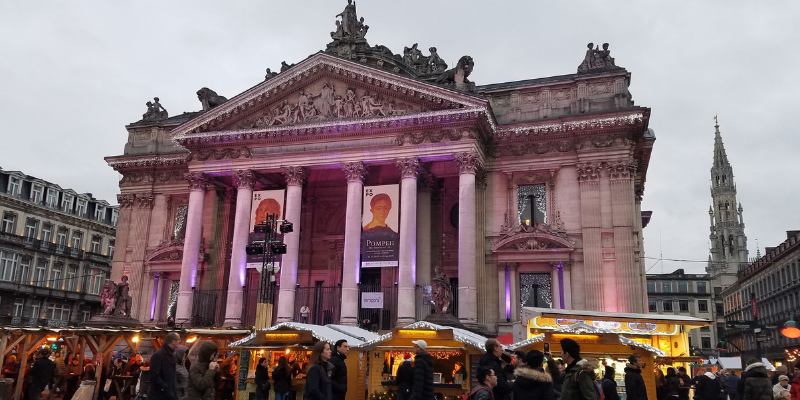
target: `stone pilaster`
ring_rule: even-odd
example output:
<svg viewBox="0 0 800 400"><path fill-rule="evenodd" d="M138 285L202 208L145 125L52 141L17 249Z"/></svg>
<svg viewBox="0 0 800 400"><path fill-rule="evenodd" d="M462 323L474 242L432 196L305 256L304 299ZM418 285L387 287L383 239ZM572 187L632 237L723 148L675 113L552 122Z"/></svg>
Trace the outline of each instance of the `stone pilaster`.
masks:
<svg viewBox="0 0 800 400"><path fill-rule="evenodd" d="M617 272L618 312L645 313L640 298L643 292L636 266L634 251L635 239L634 229L635 225L635 202L634 187L632 179L635 173L635 164L631 161L611 161L607 166L610 178L612 213L616 267Z"/></svg>
<svg viewBox="0 0 800 400"><path fill-rule="evenodd" d="M129 282L129 288L139 288L140 296L132 297L131 308L131 316L141 321L148 319L149 315L147 308L149 301L147 294L150 290L144 269L144 263L146 255L147 243L150 231L150 225L153 207L155 203L155 196L152 192L136 193L131 219L134 235L130 239L134 242L128 244L133 249L131 256Z"/></svg>
<svg viewBox="0 0 800 400"><path fill-rule="evenodd" d="M417 180L419 173L419 160L415 158L404 158L395 161L401 173L401 197L399 259L398 282L398 316L397 325L401 327L415 322L416 309L415 304L416 252L417 228L416 224L417 212Z"/></svg>
<svg viewBox="0 0 800 400"><path fill-rule="evenodd" d="M572 291L573 295L579 293L583 295L583 309L592 310L602 310L603 298L603 288L602 275L603 271L601 231L601 212L600 181L602 170L602 163L586 162L577 165L578 178L580 189L582 238L583 250L583 272L580 276L579 291Z"/></svg>
<svg viewBox="0 0 800 400"><path fill-rule="evenodd" d="M203 205L209 178L201 172L194 172L185 174L190 192L182 261L179 292L176 315L176 325L190 322L193 303L193 291L196 286L197 272L197 267L199 259L200 243L202 239Z"/></svg>
<svg viewBox="0 0 800 400"><path fill-rule="evenodd" d="M299 248L302 200L302 187L308 174L307 168L298 166L281 168L287 183L285 220L289 221L296 227L293 232L284 235L283 240L287 247L287 253L283 255L280 274L280 287L277 318L277 323L294 321L295 301L299 255Z"/></svg>
<svg viewBox="0 0 800 400"><path fill-rule="evenodd" d="M477 322L477 285L476 262L476 174L481 165L480 159L477 153L472 152L456 153L454 158L459 170L459 215L458 238L458 304L459 320L466 325L475 326Z"/></svg>
<svg viewBox="0 0 800 400"><path fill-rule="evenodd" d="M361 228L361 218L363 199L363 184L366 173L366 166L361 162L354 162L341 165L347 180L347 199L343 256L342 300L341 309L341 324L354 326L358 325L359 292L358 285L359 281Z"/></svg>
<svg viewBox="0 0 800 400"><path fill-rule="evenodd" d="M253 191L255 176L251 170L237 170L232 173L237 189L231 256L231 265L228 283L227 300L224 326L242 326L243 298L243 289L246 283L247 270L246 249L248 239Z"/></svg>

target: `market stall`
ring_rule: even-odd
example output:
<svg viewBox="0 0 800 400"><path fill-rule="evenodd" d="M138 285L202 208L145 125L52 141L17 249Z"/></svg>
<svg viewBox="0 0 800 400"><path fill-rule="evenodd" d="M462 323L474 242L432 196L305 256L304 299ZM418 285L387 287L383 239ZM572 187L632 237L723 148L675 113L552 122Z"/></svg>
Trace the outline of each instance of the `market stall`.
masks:
<svg viewBox="0 0 800 400"><path fill-rule="evenodd" d="M280 357L286 357L292 371L292 388L296 399L302 399L305 388L305 371L303 367L307 363L313 347L319 340L329 343L333 349L335 342L341 339L346 339L351 349L346 361L348 373L348 387L347 400L363 399L365 391L364 382L366 378L366 365L364 353L358 347L369 341L377 338L377 334L355 327L332 325L319 325L285 322L264 330L257 331L239 341L231 344L231 348L239 352L240 356L239 372L236 399L247 400L249 392L255 392L254 376L258 360L263 357L267 359L269 373L278 365ZM274 399L274 389L270 395Z"/></svg>
<svg viewBox="0 0 800 400"><path fill-rule="evenodd" d="M480 357L483 353L486 338L466 330L438 325L422 321L403 328L396 329L374 340L366 342L360 349L368 351L369 369L367 385L368 399L382 399L388 397L389 393L396 391L397 387L394 380L398 368L406 354L415 357L413 341L423 339L428 344L427 351L433 358L434 380L434 391L446 399L455 398L468 393L472 385L476 385L475 373Z"/></svg>

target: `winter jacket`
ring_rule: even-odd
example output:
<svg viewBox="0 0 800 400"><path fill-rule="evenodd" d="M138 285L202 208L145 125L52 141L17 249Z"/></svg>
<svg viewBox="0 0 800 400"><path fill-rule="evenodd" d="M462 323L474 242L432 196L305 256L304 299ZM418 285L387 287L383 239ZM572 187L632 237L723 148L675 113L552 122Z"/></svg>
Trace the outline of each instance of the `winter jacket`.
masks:
<svg viewBox="0 0 800 400"><path fill-rule="evenodd" d="M627 400L647 400L647 393L645 384L641 374L641 369L629 363L627 363L624 369L625 375L624 377Z"/></svg>
<svg viewBox="0 0 800 400"><path fill-rule="evenodd" d="M433 400L435 397L433 383L433 364L432 357L427 352L417 353L414 361L412 393L411 400Z"/></svg>
<svg viewBox="0 0 800 400"><path fill-rule="evenodd" d="M499 358L490 353L486 353L480 358L479 365L485 367L492 369L497 377L497 384L493 390L495 400L509 400L512 389L512 385L507 379L503 367Z"/></svg>
<svg viewBox="0 0 800 400"><path fill-rule="evenodd" d="M665 376L665 383L664 388L667 399L672 400L677 399L680 394L680 380L677 374L669 374Z"/></svg>
<svg viewBox="0 0 800 400"><path fill-rule="evenodd" d="M347 392L347 375L346 356L336 351L335 351L329 361L333 366L331 377L333 400L344 400Z"/></svg>
<svg viewBox="0 0 800 400"><path fill-rule="evenodd" d="M414 378L414 369L410 361L404 361L398 368L396 377L395 382L398 386L398 399L409 398L412 390Z"/></svg>
<svg viewBox="0 0 800 400"><path fill-rule="evenodd" d="M696 378L695 396L702 400L717 400L720 396L722 389L721 381L711 372L706 372L706 373Z"/></svg>
<svg viewBox="0 0 800 400"><path fill-rule="evenodd" d="M495 400L493 392L491 388L484 384L480 384L472 389L467 398L467 400Z"/></svg>
<svg viewBox="0 0 800 400"><path fill-rule="evenodd" d="M551 400L555 400L555 392L553 388L553 384L552 377L548 374L537 369L526 367L518 367L514 372L515 379L512 385L513 399L526 399Z"/></svg>
<svg viewBox="0 0 800 400"><path fill-rule="evenodd" d="M279 394L283 394L288 393L291 388L292 384L290 372L287 368L281 367L279 366L274 369L272 375L273 380L274 384L274 389L275 393Z"/></svg>
<svg viewBox="0 0 800 400"><path fill-rule="evenodd" d="M263 399L268 398L270 386L269 381L269 375L267 367L259 364L256 368L254 380L256 387L256 398Z"/></svg>
<svg viewBox="0 0 800 400"><path fill-rule="evenodd" d="M607 373L601 381L601 386L605 400L619 400L619 396L617 388L617 384L613 373Z"/></svg>
<svg viewBox="0 0 800 400"><path fill-rule="evenodd" d="M175 355L176 357L176 388L177 396L178 400L184 400L186 396L187 384L188 386L189 373L187 368L185 364L185 356L188 349L184 347L179 347L176 351Z"/></svg>
<svg viewBox="0 0 800 400"><path fill-rule="evenodd" d="M165 344L158 351L154 352L150 359L150 388L148 394L148 400L177 400L176 383L176 366L174 350Z"/></svg>
<svg viewBox="0 0 800 400"><path fill-rule="evenodd" d="M790 392L791 388L792 385L790 384L785 388L780 385L780 383L773 385L773 396L775 400L782 400L786 399L784 398L782 393L786 391Z"/></svg>
<svg viewBox="0 0 800 400"><path fill-rule="evenodd" d="M747 376L744 385L744 394L742 398L744 400L773 400L772 384L767 372L765 365L762 363L758 362L750 365L746 368Z"/></svg>
<svg viewBox="0 0 800 400"><path fill-rule="evenodd" d="M139 375L136 388L136 393L143 393L141 394L149 393L150 386L150 368L142 367L139 371Z"/></svg>
<svg viewBox="0 0 800 400"><path fill-rule="evenodd" d="M328 374L329 368L323 367L320 363L309 368L306 378L306 384L303 399L306 400L332 400L332 389L331 380Z"/></svg>
<svg viewBox="0 0 800 400"><path fill-rule="evenodd" d="M189 370L189 378L187 386L186 400L214 400L214 391L221 381L221 376L220 372L209 368L211 356L217 352L217 346L212 342L202 342L198 352L198 360L192 364Z"/></svg>
<svg viewBox="0 0 800 400"><path fill-rule="evenodd" d="M725 382L725 389L727 393L730 397L730 400L739 400L738 389L740 378L732 373L730 376L726 376L723 381Z"/></svg>
<svg viewBox="0 0 800 400"><path fill-rule="evenodd" d="M691 378L686 374L678 373L677 375L680 383L679 390L679 400L689 400L689 394L691 386Z"/></svg>
<svg viewBox="0 0 800 400"><path fill-rule="evenodd" d="M55 368L55 372L56 376L59 376L63 374L63 373L66 368L64 357L57 357L54 362Z"/></svg>
<svg viewBox="0 0 800 400"><path fill-rule="evenodd" d="M41 357L34 362L30 370L30 374L32 378L30 385L31 388L43 389L47 385L52 382L55 365L49 358Z"/></svg>
<svg viewBox="0 0 800 400"><path fill-rule="evenodd" d="M800 400L800 376L796 376L791 382L790 387L791 400Z"/></svg>
<svg viewBox="0 0 800 400"><path fill-rule="evenodd" d="M596 390L594 383L596 377L594 370L597 366L596 361L585 359L578 359L566 366L565 371L561 374L559 379L563 382L561 390L561 400L598 400Z"/></svg>

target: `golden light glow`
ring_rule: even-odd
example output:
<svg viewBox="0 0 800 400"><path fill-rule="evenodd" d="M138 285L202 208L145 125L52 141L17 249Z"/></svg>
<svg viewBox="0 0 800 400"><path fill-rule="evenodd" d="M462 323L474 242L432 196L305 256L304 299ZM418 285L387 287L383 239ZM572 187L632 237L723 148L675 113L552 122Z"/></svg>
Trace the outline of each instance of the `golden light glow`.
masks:
<svg viewBox="0 0 800 400"><path fill-rule="evenodd" d="M47 337L47 341L53 342L57 341L57 337L53 336L49 336L51 337Z"/></svg>
<svg viewBox="0 0 800 400"><path fill-rule="evenodd" d="M137 343L139 341L139 337L137 336L135 336L131 339L133 343Z"/></svg>
<svg viewBox="0 0 800 400"><path fill-rule="evenodd" d="M290 352L291 351L287 348L285 352L285 354L289 354Z"/></svg>
<svg viewBox="0 0 800 400"><path fill-rule="evenodd" d="M199 338L196 336L192 336L186 339L186 343L193 343Z"/></svg>
<svg viewBox="0 0 800 400"><path fill-rule="evenodd" d="M553 334L552 337L559 340L561 339L568 338L575 340L575 339L580 338L584 340L598 340L600 336L596 335L592 335L574 334Z"/></svg>
<svg viewBox="0 0 800 400"><path fill-rule="evenodd" d="M286 341L301 340L301 334L290 333L265 333L265 339L275 341Z"/></svg>
<svg viewBox="0 0 800 400"><path fill-rule="evenodd" d="M438 337L438 332L431 330L406 330L400 329L402 330L398 330L398 335L408 337L417 337L434 338Z"/></svg>

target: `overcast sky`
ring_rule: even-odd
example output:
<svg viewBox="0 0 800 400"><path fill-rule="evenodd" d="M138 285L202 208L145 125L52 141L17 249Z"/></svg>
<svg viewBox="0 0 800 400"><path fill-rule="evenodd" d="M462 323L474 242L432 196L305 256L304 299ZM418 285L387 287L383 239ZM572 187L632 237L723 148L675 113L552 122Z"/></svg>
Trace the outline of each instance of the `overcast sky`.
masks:
<svg viewBox="0 0 800 400"><path fill-rule="evenodd" d="M652 108L651 126L657 137L647 179L643 208L655 212L644 236L648 257L706 261L708 254L710 182L715 114L719 114L721 129L743 207L751 257L756 254L756 238L761 248L783 242L786 230L800 229L798 162L800 146L797 127L800 54L798 50L800 1L522 1L412 0L396 1L358 0L358 13L370 27L367 38L371 45L384 44L396 53L416 42L422 50L434 45L451 65L463 55L472 55L476 64L471 79L478 85L574 73L582 60L587 42L608 43L617 64L632 72L631 92L637 105ZM171 115L201 108L195 92L204 85L229 98L263 80L265 68L279 69L282 59L293 64L324 48L346 0L284 1L7 1L0 2L0 167L20 171L116 203L119 175L106 165L102 157L122 154L127 135L123 125L139 120L146 109L144 103L157 95ZM646 260L651 273L670 272L678 268L702 273L705 263Z"/></svg>

